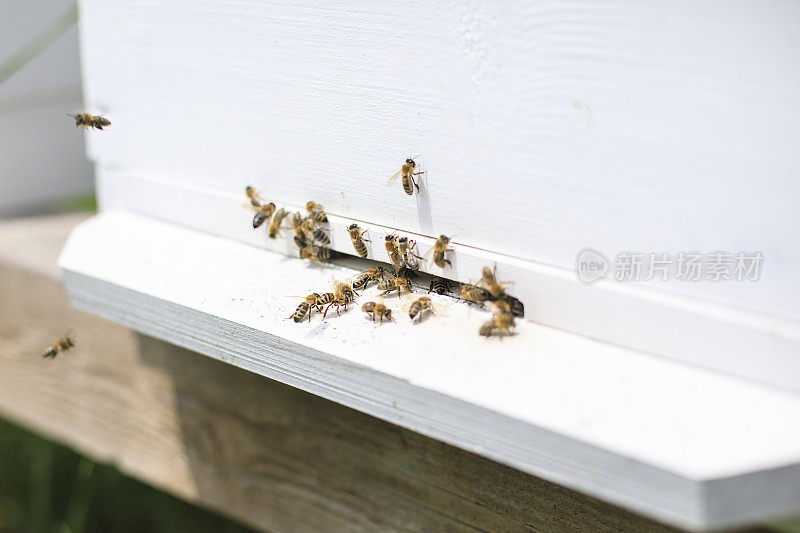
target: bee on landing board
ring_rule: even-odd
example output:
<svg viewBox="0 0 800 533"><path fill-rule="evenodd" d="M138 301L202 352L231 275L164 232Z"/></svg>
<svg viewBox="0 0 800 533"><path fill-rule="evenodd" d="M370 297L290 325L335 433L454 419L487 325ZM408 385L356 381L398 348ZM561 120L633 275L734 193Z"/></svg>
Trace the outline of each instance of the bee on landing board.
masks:
<svg viewBox="0 0 800 533"><path fill-rule="evenodd" d="M415 187L418 193L420 188L414 179L414 176L424 174L424 172L413 172L416 168L416 164L413 159L408 158L402 166L400 171L398 172L389 179L389 184L393 184L398 177L402 177L402 184L404 192L408 195L412 195Z"/></svg>
<svg viewBox="0 0 800 533"><path fill-rule="evenodd" d="M82 127L86 129L92 128L100 130L103 130L103 128L111 125L110 121L104 117L92 115L87 113L80 113L73 115L68 115L75 119L76 127Z"/></svg>
<svg viewBox="0 0 800 533"><path fill-rule="evenodd" d="M43 358L52 359L56 357L60 353L66 351L75 346L75 342L73 336L68 335L58 340L52 345L49 346L43 351L42 356Z"/></svg>
<svg viewBox="0 0 800 533"><path fill-rule="evenodd" d="M316 309L319 313L322 310L318 302L321 296L317 293L313 293L308 295L304 301L300 303L294 313L289 317L297 323L301 322L307 315L309 322L311 319L312 309Z"/></svg>
<svg viewBox="0 0 800 533"><path fill-rule="evenodd" d="M390 261L394 267L395 273L403 266L402 255L399 250L399 246L396 235L392 234L393 235L386 235L385 240L385 248L389 257Z"/></svg>
<svg viewBox="0 0 800 533"><path fill-rule="evenodd" d="M363 234L366 233L366 230L362 231L357 224L353 223L347 228L355 250L360 257L365 258L369 255L365 241L372 242L363 238Z"/></svg>
<svg viewBox="0 0 800 533"><path fill-rule="evenodd" d="M377 290L382 291L381 295L385 295L394 291L397 291L398 297L402 297L402 291L412 292L412 287L409 279L402 277L394 277L381 282L377 286Z"/></svg>
<svg viewBox="0 0 800 533"><path fill-rule="evenodd" d="M411 305L409 309L409 316L412 322L418 317L420 322L421 322L424 311L428 311L432 314L434 314L434 311L430 297L421 297L414 301Z"/></svg>
<svg viewBox="0 0 800 533"><path fill-rule="evenodd" d="M306 203L306 208L310 215L314 220L316 222L320 223L324 223L328 222L327 214L324 210L323 206L312 201Z"/></svg>
<svg viewBox="0 0 800 533"><path fill-rule="evenodd" d="M448 237L444 235L441 235L435 242L432 248L427 252L433 254L433 261L438 267L443 268L447 265L452 266L451 262L446 257L446 253L453 250L447 247L453 237Z"/></svg>
<svg viewBox="0 0 800 533"><path fill-rule="evenodd" d="M282 227L281 225L283 221L289 213L283 208L279 208L275 213L269 226L268 231L268 236L273 239L274 239L280 234Z"/></svg>
<svg viewBox="0 0 800 533"><path fill-rule="evenodd" d="M380 320L381 324L384 318L388 321L392 321L391 313L391 309L387 308L383 303L378 303L370 301L365 303L362 307L362 311L366 313L371 317L373 322L375 322L376 315Z"/></svg>
<svg viewBox="0 0 800 533"><path fill-rule="evenodd" d="M364 289L370 281L376 282L380 279L384 279L384 271L382 267L373 267L357 275L352 281L352 289Z"/></svg>
<svg viewBox="0 0 800 533"><path fill-rule="evenodd" d="M323 315L323 320L324 320L330 308L336 306L337 316L340 314L340 307L344 307L345 311L347 310L347 306L355 300L355 293L347 283L339 282L334 282L334 287L335 287L333 300L327 306Z"/></svg>

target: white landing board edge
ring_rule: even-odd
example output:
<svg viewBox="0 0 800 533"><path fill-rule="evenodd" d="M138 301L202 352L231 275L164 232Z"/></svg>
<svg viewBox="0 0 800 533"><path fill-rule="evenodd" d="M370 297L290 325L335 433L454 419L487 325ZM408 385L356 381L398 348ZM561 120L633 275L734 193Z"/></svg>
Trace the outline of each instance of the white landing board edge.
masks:
<svg viewBox="0 0 800 533"><path fill-rule="evenodd" d="M479 338L477 328L488 314L434 294L438 314L412 326L402 311L409 298L386 297L395 314L395 323L374 326L359 309L362 302L375 297L374 286L347 312L298 324L286 319L305 293L326 290L332 276L341 278L353 273L340 265L322 269L293 258L131 213L108 211L76 227L59 260L74 305L143 332L299 388L470 451L671 524L701 530L740 525L800 511L800 426L791 422L800 418L800 396L523 321L517 336L501 340Z"/></svg>

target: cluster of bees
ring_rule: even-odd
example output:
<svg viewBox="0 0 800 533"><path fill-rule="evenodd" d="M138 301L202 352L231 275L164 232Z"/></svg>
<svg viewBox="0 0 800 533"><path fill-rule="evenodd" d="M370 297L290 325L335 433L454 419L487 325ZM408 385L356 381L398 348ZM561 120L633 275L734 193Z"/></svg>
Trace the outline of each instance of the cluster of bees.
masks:
<svg viewBox="0 0 800 533"><path fill-rule="evenodd" d="M434 264L443 269L452 265L447 255L452 237L441 235L425 256L418 255L416 241L395 233L385 236L384 245L392 267L392 272L380 267L371 268L346 281L334 281L332 291L321 293L310 293L299 305L289 318L298 323L311 318L314 311L322 314L324 320L331 308L335 307L338 316L341 308L346 309L354 303L359 291L365 289L369 283L376 283L381 296L395 292L401 297L404 292L413 293L412 280L430 255ZM484 267L481 280L475 283L461 284L460 295L465 301L481 306L489 302L494 310L492 319L484 323L478 331L482 337L513 335L516 318L525 316L523 303L507 293L503 283L497 281L492 269ZM323 206L310 200L306 205L307 214L297 212L291 213L291 227L294 231L294 242L301 258L310 260L322 266L338 254L329 247L328 218ZM274 202L264 203L255 189L249 185L245 191L251 209L255 211L253 229L267 224L269 238L277 238L283 228L283 223L290 215L284 208L278 209ZM416 172L416 162L408 158L399 172L390 178L390 183L401 177L404 192L409 195L419 188L414 177L424 172ZM347 228L356 255L365 259L369 256L367 232L354 223ZM367 301L361 308L374 322L392 321L392 311L382 302ZM426 313L435 314L430 297L419 297L408 308L409 319L421 321ZM450 292L450 281L435 277L430 281L429 291L442 295Z"/></svg>

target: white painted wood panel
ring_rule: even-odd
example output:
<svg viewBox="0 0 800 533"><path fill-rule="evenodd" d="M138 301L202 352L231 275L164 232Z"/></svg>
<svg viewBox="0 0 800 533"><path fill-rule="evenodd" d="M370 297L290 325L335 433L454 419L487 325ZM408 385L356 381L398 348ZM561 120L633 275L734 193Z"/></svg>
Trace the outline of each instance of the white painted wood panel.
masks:
<svg viewBox="0 0 800 533"><path fill-rule="evenodd" d="M92 108L113 113L115 128L90 138L90 156L105 165L131 171L139 169L238 195L247 183L259 186L278 201L301 205L312 197L336 214L429 235L456 233L458 242L562 268L572 268L577 252L588 245L613 256L620 251L761 251L766 261L759 283L651 283L652 288L796 319L800 317L800 286L793 275L800 253L795 245L800 218L792 203L798 195L800 83L800 4L785 1L631 3L611 0L599 2L399 2L377 5L312 2L175 1L115 2L84 0L82 23L87 99ZM417 155L427 173L422 196L410 198L383 184L406 157Z"/></svg>
<svg viewBox="0 0 800 533"><path fill-rule="evenodd" d="M670 523L703 530L746 523L796 511L800 500L796 481L800 467L800 427L786 422L800 417L800 396L609 345L536 324L521 323L519 335L502 341L479 338L475 331L488 314L434 295L439 314L417 325L410 324L395 296L385 300L395 310L396 324L373 325L357 308L322 323L319 316L299 325L287 319L298 302L286 293L296 289L301 294L327 287L331 276L343 277L355 273L346 267L317 268L303 261L153 219L110 210L77 227L59 259L73 303L82 308L150 334L303 389L468 450ZM376 289L371 286L364 297L373 299Z"/></svg>

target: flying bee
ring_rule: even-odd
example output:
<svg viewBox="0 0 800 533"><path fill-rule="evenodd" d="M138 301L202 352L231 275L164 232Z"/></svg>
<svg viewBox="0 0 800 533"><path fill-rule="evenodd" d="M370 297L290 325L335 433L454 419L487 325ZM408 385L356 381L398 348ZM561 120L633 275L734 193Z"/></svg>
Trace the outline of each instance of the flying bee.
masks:
<svg viewBox="0 0 800 533"><path fill-rule="evenodd" d="M419 316L419 321L423 320L422 319L423 313L426 310L433 314L434 312L431 300L429 297L421 297L414 301L409 309L409 316L412 321Z"/></svg>
<svg viewBox="0 0 800 533"><path fill-rule="evenodd" d="M397 239L398 249L406 266L412 270L419 270L421 257L414 253L414 249L416 246L416 241L408 239L408 238L404 236Z"/></svg>
<svg viewBox="0 0 800 533"><path fill-rule="evenodd" d="M515 328L515 320L513 314L502 312L498 312L490 320L483 323L479 329L479 335L487 337L495 336L513 335L512 329Z"/></svg>
<svg viewBox="0 0 800 533"><path fill-rule="evenodd" d="M448 280L443 278L435 277L431 279L430 287L428 292L435 292L441 295L445 293L450 291L450 285Z"/></svg>
<svg viewBox="0 0 800 533"><path fill-rule="evenodd" d="M92 115L87 113L80 113L73 115L68 115L75 119L76 127L82 127L87 129L92 128L103 130L104 127L112 125L110 121L104 117Z"/></svg>
<svg viewBox="0 0 800 533"><path fill-rule="evenodd" d="M302 221L301 225L301 229L308 240L315 241L323 245L327 245L331 243L329 237L322 228L317 227L316 223L313 218L309 217Z"/></svg>
<svg viewBox="0 0 800 533"><path fill-rule="evenodd" d="M316 222L323 223L328 222L327 214L325 212L323 206L312 201L306 203L306 208L310 215Z"/></svg>
<svg viewBox="0 0 800 533"><path fill-rule="evenodd" d="M373 322L375 321L375 317L378 316L381 324L384 318L388 321L392 321L391 313L391 309L387 308L383 303L378 303L370 301L365 303L362 307L362 310L370 316L371 316Z"/></svg>
<svg viewBox="0 0 800 533"><path fill-rule="evenodd" d="M360 257L365 258L368 256L368 251L365 242L370 240L364 239L363 235L367 231L362 231L356 223L349 225L348 230L355 250Z"/></svg>
<svg viewBox="0 0 800 533"><path fill-rule="evenodd" d="M309 322L311 319L311 312L312 308L316 308L318 312L322 310L318 303L320 296L318 293L313 293L308 295L304 301L300 303L294 313L289 317L297 323L301 322L307 315Z"/></svg>
<svg viewBox="0 0 800 533"><path fill-rule="evenodd" d="M384 270L380 267L373 267L359 274L353 279L352 284L353 289L361 289L366 288L366 285L371 281L377 282L379 278L383 280L384 274Z"/></svg>
<svg viewBox="0 0 800 533"><path fill-rule="evenodd" d="M490 293L493 299L503 299L506 295L503 285L497 281L493 270L488 267L483 267L482 272L482 277L481 281L483 285Z"/></svg>
<svg viewBox="0 0 800 533"><path fill-rule="evenodd" d="M393 265L396 272L402 265L402 255L399 250L399 245L397 241L397 236L393 234L391 235L386 235L385 240L385 247L390 260Z"/></svg>
<svg viewBox="0 0 800 533"><path fill-rule="evenodd" d="M400 298L402 291L412 292L411 282L407 278L401 277L394 277L380 282L377 286L377 290L382 291L381 295L385 295L396 290Z"/></svg>
<svg viewBox="0 0 800 533"><path fill-rule="evenodd" d="M468 301L482 305L487 300L491 299L491 294L484 288L469 284L461 284L460 294L462 298Z"/></svg>
<svg viewBox="0 0 800 533"><path fill-rule="evenodd" d="M255 208L259 208L262 206L262 202L260 196L254 187L248 185L245 190L247 198L250 202L251 206Z"/></svg>
<svg viewBox="0 0 800 533"><path fill-rule="evenodd" d="M281 225L284 219L288 216L288 212L283 208L279 208L275 213L269 226L268 231L268 236L274 239L278 236L282 228Z"/></svg>
<svg viewBox="0 0 800 533"><path fill-rule="evenodd" d="M52 359L56 357L60 353L66 351L75 346L75 342L73 337L68 334L64 337L58 340L52 345L48 346L42 353L42 357Z"/></svg>
<svg viewBox="0 0 800 533"><path fill-rule="evenodd" d="M300 250L300 257L303 259L308 259L316 263L321 266L324 266L324 262L333 259L335 256L335 252L331 249L320 246L307 245Z"/></svg>
<svg viewBox="0 0 800 533"><path fill-rule="evenodd" d="M398 172L390 178L388 183L392 184L398 177L402 176L402 184L404 192L408 195L412 195L415 187L418 193L420 188L414 179L415 176L425 173L423 172L413 172L416 168L416 164L413 159L408 158L402 166L400 171Z"/></svg>
<svg viewBox="0 0 800 533"><path fill-rule="evenodd" d="M446 253L453 250L447 246L453 237L448 237L444 235L441 235L435 242L433 246L428 253L433 253L433 262L439 267L444 269L446 264L452 266L451 262L445 257Z"/></svg>
<svg viewBox="0 0 800 533"><path fill-rule="evenodd" d="M253 208L257 211L253 219L253 229L260 227L265 222L270 219L272 215L276 209L276 205L272 202L263 205L259 208Z"/></svg>

